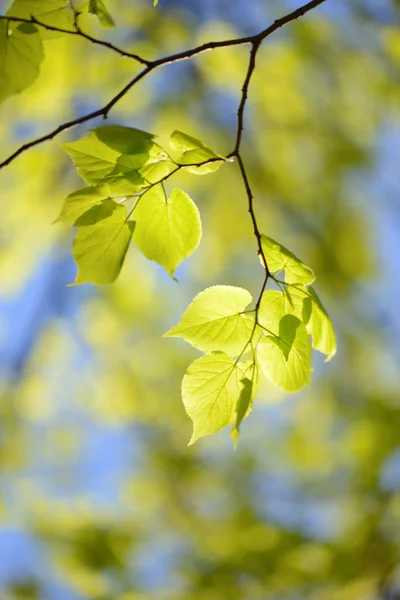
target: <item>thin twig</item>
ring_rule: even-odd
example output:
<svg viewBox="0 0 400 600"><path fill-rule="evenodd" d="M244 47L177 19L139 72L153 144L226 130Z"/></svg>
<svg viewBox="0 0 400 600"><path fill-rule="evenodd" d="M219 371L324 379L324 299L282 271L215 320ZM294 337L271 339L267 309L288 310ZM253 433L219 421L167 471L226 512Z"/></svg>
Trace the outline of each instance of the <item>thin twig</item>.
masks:
<svg viewBox="0 0 400 600"><path fill-rule="evenodd" d="M262 244L262 236L258 226L254 208L254 198L242 158L239 152L235 153L248 198L248 211L249 211L253 226L254 234L257 240L258 249L258 253L262 260L265 271L265 277L263 283L255 308L257 314L261 301L262 296L265 290L270 274Z"/></svg>
<svg viewBox="0 0 400 600"><path fill-rule="evenodd" d="M237 159L238 164L245 188L248 200L248 209L252 221L254 233L257 241L258 250L258 254L262 260L265 271L265 276L261 290L255 307L256 313L256 323L261 299L266 287L270 273L262 244L262 236L258 225L254 207L254 198L248 177L240 151L242 136L244 128L244 114L249 92L250 81L256 66L256 56L263 39L257 39L252 45L250 53L248 66L242 90L241 97L237 113L237 126L236 141L234 149L229 156Z"/></svg>
<svg viewBox="0 0 400 600"><path fill-rule="evenodd" d="M55 26L49 25L40 21L33 15L29 18L15 17L4 15L0 15L0 20L3 20L12 22L33 24L43 28L49 31L80 37L85 39L96 45L102 46L117 53L122 56L135 60L142 64L147 65L151 62L136 54L128 52L118 47L111 43L94 37L84 32L76 23L74 30L65 29Z"/></svg>
<svg viewBox="0 0 400 600"><path fill-rule="evenodd" d="M313 0L303 6L283 17L275 21L272 25L255 35L216 42L210 42L194 48L167 56L160 59L149 62L142 59L146 64L145 68L141 71L119 92L103 107L77 118L64 123L60 125L50 132L29 142L24 144L0 164L0 169L8 165L20 155L29 149L44 142L52 139L62 132L75 126L91 120L97 117L107 118L110 111L119 100L126 95L129 90L152 71L162 66L174 63L191 58L204 52L212 49L243 45L251 43L255 47L261 43L264 39L285 25L297 19L319 5L327 0ZM79 32L74 32L75 35L79 35Z"/></svg>

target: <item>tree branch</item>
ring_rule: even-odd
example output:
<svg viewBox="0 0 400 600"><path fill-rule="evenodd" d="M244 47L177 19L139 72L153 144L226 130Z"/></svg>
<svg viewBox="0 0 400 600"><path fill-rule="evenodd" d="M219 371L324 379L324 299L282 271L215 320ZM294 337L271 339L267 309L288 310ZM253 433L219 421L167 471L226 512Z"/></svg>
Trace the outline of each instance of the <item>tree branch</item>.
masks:
<svg viewBox="0 0 400 600"><path fill-rule="evenodd" d="M4 15L0 15L0 20L21 23L27 23L39 26L49 31L71 35L83 38L96 45L102 46L117 53L122 56L133 59L142 64L147 65L151 62L134 53L127 52L111 43L94 37L82 31L75 21L75 29L71 30L60 28L56 26L49 25L40 21L32 15L30 18L15 17Z"/></svg>
<svg viewBox="0 0 400 600"><path fill-rule="evenodd" d="M206 51L217 49L248 44L252 44L254 48L258 48L262 41L279 29L289 23L297 19L319 5L327 0L312 0L296 10L277 20L267 28L255 35L221 41L207 43L188 50L170 55L150 62L144 59L140 59L146 66L119 92L103 107L75 119L65 122L50 132L29 142L24 144L20 147L0 164L0 169L8 165L20 155L31 148L44 142L52 139L62 132L71 128L100 116L107 118L110 111L120 99L124 97L129 90L150 73L160 67L166 65L189 59ZM66 30L62 32L82 36L79 30L76 33ZM95 42L91 40L95 43L100 43L99 39ZM107 41L106 43L100 45L108 45ZM32 19L27 21L31 23Z"/></svg>

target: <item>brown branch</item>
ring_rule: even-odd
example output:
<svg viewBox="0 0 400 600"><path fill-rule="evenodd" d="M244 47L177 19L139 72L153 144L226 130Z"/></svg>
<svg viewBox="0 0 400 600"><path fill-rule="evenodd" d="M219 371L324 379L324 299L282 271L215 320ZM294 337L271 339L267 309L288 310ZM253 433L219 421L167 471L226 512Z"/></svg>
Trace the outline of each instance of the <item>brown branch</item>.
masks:
<svg viewBox="0 0 400 600"><path fill-rule="evenodd" d="M311 0L310 2L285 16L275 21L272 25L255 35L216 42L210 42L182 52L177 53L149 62L141 59L147 65L119 92L103 107L77 118L64 123L60 125L49 133L24 144L0 164L0 169L8 165L20 155L31 148L44 142L52 139L62 132L71 128L100 116L107 118L108 114L113 107L130 89L151 72L160 67L166 65L189 59L206 51L216 49L249 44L253 44L253 48L258 48L262 41L276 31L285 25L295 20L326 1L324 0ZM81 35L79 31L72 34ZM67 29L63 33L71 33Z"/></svg>
<svg viewBox="0 0 400 600"><path fill-rule="evenodd" d="M55 26L49 25L40 21L33 15L29 18L15 17L4 15L0 15L0 20L3 20L12 22L33 24L43 28L49 31L71 35L83 38L96 45L102 46L117 53L122 56L133 59L142 64L147 65L151 62L136 54L128 52L118 47L111 43L94 37L82 31L76 21L74 30L65 29Z"/></svg>
<svg viewBox="0 0 400 600"><path fill-rule="evenodd" d="M250 82L256 65L256 56L262 42L261 37L252 43L247 71L242 89L241 97L237 113L237 126L236 141L234 149L229 156L237 159L238 164L248 199L248 208L253 226L253 230L257 241L258 251L258 255L262 260L265 271L265 275L261 290L255 307L256 315L256 321L257 323L258 311L262 296L267 285L270 274L265 254L262 245L262 236L258 225L254 207L254 197L240 151L241 142L244 129L244 114L249 91Z"/></svg>
<svg viewBox="0 0 400 600"><path fill-rule="evenodd" d="M248 202L248 211L250 214L253 226L254 234L257 240L258 254L262 259L265 270L265 277L262 286L255 308L257 314L261 301L262 296L265 290L270 274L262 244L262 236L258 226L254 208L254 198L244 164L241 156L238 151L235 156L236 156L239 167L246 191Z"/></svg>

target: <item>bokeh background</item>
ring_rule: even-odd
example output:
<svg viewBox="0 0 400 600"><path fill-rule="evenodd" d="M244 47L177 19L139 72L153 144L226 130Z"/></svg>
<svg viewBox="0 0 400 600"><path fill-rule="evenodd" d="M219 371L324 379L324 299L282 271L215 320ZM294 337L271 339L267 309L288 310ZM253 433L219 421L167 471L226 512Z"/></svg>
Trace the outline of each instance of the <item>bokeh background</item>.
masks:
<svg viewBox="0 0 400 600"><path fill-rule="evenodd" d="M179 174L167 186L184 188L199 205L205 230L201 247L177 270L178 285L132 247L119 280L112 286L65 287L76 278L71 252L72 229L53 222L65 196L82 184L58 143L82 136L93 123L84 125L21 156L0 174L0 599L47 600L394 600L400 598L400 381L399 251L400 203L400 3L388 0L328 0L324 5L268 39L261 50L247 108L243 151L256 198L256 209L262 231L284 243L315 270L318 290L338 333L338 355L327 365L316 352L311 387L288 397L264 380L235 452L226 429L187 448L192 429L180 399L180 381L188 364L199 354L182 341L162 339L196 293L216 283L243 286L256 295L263 279L237 165L228 164L206 178ZM122 123L156 133L163 144L175 128L199 137L222 154L233 149L237 107L247 63L247 48L218 50L158 71L139 84L113 111L109 123ZM77 38L49 39L40 79L29 89L0 106L1 159L22 143L64 121L104 105L137 71L135 63ZM103 31L90 16L81 23L91 33L153 58L207 41L255 33L300 3L280 0L162 0L155 10L150 0L107 0L119 28ZM2 14L10 4L1 0Z"/></svg>

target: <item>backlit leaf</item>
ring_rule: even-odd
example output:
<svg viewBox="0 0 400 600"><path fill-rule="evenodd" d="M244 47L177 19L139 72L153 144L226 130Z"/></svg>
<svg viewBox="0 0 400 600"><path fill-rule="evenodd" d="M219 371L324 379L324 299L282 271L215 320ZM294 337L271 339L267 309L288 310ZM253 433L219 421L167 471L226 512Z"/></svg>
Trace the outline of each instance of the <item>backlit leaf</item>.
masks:
<svg viewBox="0 0 400 600"><path fill-rule="evenodd" d="M185 408L193 423L193 433L189 444L192 444L201 437L215 433L225 426L235 423L237 406L243 387L242 381L243 377L243 372L231 357L222 352L217 354L208 354L194 361L189 367L182 381L182 396Z"/></svg>
<svg viewBox="0 0 400 600"><path fill-rule="evenodd" d="M262 234L262 247L270 272L279 274L283 269L285 272L285 282L293 284L309 285L315 280L315 276L312 270L286 248L271 238ZM259 259L263 262L262 257Z"/></svg>
<svg viewBox="0 0 400 600"><path fill-rule="evenodd" d="M306 324L307 330L313 338L313 347L323 353L327 355L326 361L329 361L336 353L336 338L332 323L321 302L315 291L310 287L307 291L309 292L311 302L308 301L310 308L310 313Z"/></svg>
<svg viewBox="0 0 400 600"><path fill-rule="evenodd" d="M79 174L87 184L98 187L106 195L113 193L131 194L136 192L151 181L152 168L161 172L164 177L171 165L168 155L154 142L151 134L136 129L119 126L107 126L95 129L87 136L74 142L63 144L62 147L71 157Z"/></svg>
<svg viewBox="0 0 400 600"><path fill-rule="evenodd" d="M82 215L100 203L105 199L104 193L100 192L97 188L87 187L70 194L65 200L60 214L56 221L57 222L61 222L68 223L72 225L79 224L77 222Z"/></svg>
<svg viewBox="0 0 400 600"><path fill-rule="evenodd" d="M288 392L295 392L305 385L309 385L311 368L311 346L305 325L295 316L288 314L281 318L276 335L268 335L261 339L257 348L260 367L271 382Z"/></svg>
<svg viewBox="0 0 400 600"><path fill-rule="evenodd" d="M69 0L14 0L10 8L7 12L8 16L30 19L32 16L42 23L51 26L69 30L73 30L74 20L73 12ZM61 34L56 32L47 30L45 28L38 26L38 32L42 38L56 37ZM14 25L10 23L12 29Z"/></svg>
<svg viewBox="0 0 400 600"><path fill-rule="evenodd" d="M196 296L183 315L179 323L164 335L170 337L181 337L197 348L206 352L214 350L219 350L234 356L242 352L250 338L254 327L254 315L242 313L252 301L252 296L247 290L237 287L220 285L209 288L201 292Z"/></svg>
<svg viewBox="0 0 400 600"><path fill-rule="evenodd" d="M13 95L21 92L31 85L38 78L43 57L43 50L41 38L36 27L27 23L22 23L12 30L9 27L7 21L1 19L0 24L0 102Z"/></svg>
<svg viewBox="0 0 400 600"><path fill-rule="evenodd" d="M107 284L113 282L120 272L131 239L134 226L132 222L127 221L127 215L125 206L119 205L108 199L105 204L110 206L112 210L111 215L92 225L78 228L73 245L73 255L78 267L78 273L75 284L90 282L96 284Z"/></svg>
<svg viewBox="0 0 400 600"><path fill-rule="evenodd" d="M187 194L175 188L167 199L162 186L156 186L140 198L134 210L133 217L136 223L134 238L136 244L146 257L156 262L165 268L168 273L173 276L174 272L178 265L196 249L201 239L201 224L200 217L197 207Z"/></svg>
<svg viewBox="0 0 400 600"><path fill-rule="evenodd" d="M179 131L174 131L171 136L170 141L171 147L176 151L182 153L177 160L177 164L186 165L194 165L211 160L213 161L208 164L200 166L189 166L185 169L194 174L201 175L210 173L216 171L221 165L224 160L224 158L213 151L196 138L190 136Z"/></svg>
<svg viewBox="0 0 400 600"><path fill-rule="evenodd" d="M240 426L244 419L250 414L252 407L252 402L257 392L258 384L258 368L257 363L253 361L247 364L243 363L239 363L238 366L242 369L244 376L241 381L242 387L236 408L236 419L235 424L230 433L232 439L235 447L236 447L239 438Z"/></svg>
<svg viewBox="0 0 400 600"><path fill-rule="evenodd" d="M261 325L274 333L278 333L280 320L287 314L291 314L295 316L305 324L308 333L312 336L312 347L327 355L327 361L331 359L336 352L336 342L335 335L332 324L326 312L313 288L300 287L289 287L285 289L285 294L279 291L271 290L264 292L260 306L259 313L259 320Z"/></svg>
<svg viewBox="0 0 400 600"><path fill-rule="evenodd" d="M103 0L89 0L89 13L96 15L101 25L106 28L115 28L115 22L113 18L107 9Z"/></svg>

